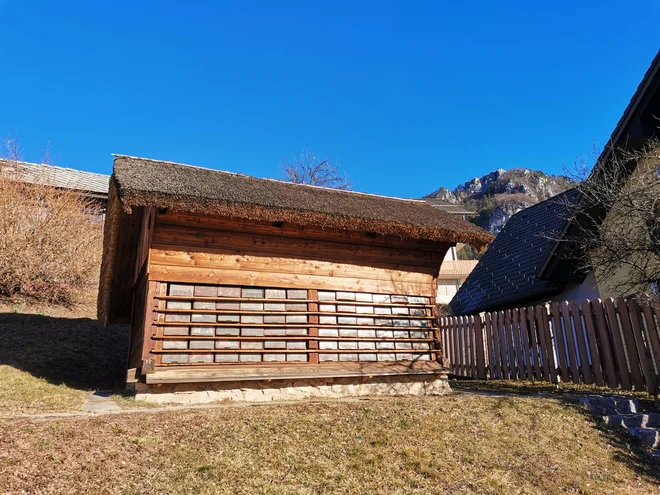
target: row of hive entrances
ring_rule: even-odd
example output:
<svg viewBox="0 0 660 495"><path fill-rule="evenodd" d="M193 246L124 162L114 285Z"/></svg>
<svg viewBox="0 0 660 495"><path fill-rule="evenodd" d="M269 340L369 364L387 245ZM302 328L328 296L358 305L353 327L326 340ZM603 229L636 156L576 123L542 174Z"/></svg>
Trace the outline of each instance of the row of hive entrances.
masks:
<svg viewBox="0 0 660 495"><path fill-rule="evenodd" d="M289 363L430 361L436 359L435 339L437 328L432 301L428 297L393 294L335 291L163 283L154 300L155 315L152 334L155 361L158 366L229 364Z"/></svg>

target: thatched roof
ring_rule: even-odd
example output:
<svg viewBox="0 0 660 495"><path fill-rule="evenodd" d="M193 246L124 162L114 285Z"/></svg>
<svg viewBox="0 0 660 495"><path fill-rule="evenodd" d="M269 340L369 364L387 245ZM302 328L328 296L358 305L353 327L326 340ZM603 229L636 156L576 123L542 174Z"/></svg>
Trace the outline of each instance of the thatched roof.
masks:
<svg viewBox="0 0 660 495"><path fill-rule="evenodd" d="M0 175L9 178L33 184L47 185L58 188L76 190L101 199L107 199L110 176L101 174L43 164L30 163L6 159L0 159Z"/></svg>
<svg viewBox="0 0 660 495"><path fill-rule="evenodd" d="M261 179L239 174L161 161L116 155L113 176L121 203L126 211L136 206L143 206L269 222L285 222L299 225L392 235L406 238L470 244L482 249L492 238L491 234L462 219L429 205L423 200L404 199L290 183L271 179Z"/></svg>

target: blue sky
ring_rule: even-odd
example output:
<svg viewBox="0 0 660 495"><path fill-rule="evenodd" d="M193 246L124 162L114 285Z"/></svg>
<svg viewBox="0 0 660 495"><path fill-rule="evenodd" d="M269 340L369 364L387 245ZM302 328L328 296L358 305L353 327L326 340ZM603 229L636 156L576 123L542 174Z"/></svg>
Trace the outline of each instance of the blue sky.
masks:
<svg viewBox="0 0 660 495"><path fill-rule="evenodd" d="M373 2L159 1L121 2L0 0L0 136L19 138L26 161L40 161L48 142L57 165L110 174L113 152L168 160L275 178L283 156L291 157L307 147L336 161L350 176L356 190L417 198L442 186L450 187L497 168L527 167L553 173L607 140L659 46L660 1L637 0L634 9L617 1L495 2L387 1Z"/></svg>

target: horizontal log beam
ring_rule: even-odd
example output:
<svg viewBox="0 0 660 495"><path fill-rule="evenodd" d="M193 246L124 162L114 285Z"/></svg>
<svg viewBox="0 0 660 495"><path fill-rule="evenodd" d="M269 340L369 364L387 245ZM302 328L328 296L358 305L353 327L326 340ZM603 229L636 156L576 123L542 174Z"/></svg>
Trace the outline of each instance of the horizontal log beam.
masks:
<svg viewBox="0 0 660 495"><path fill-rule="evenodd" d="M369 330L373 329L380 330L402 330L425 331L432 330L432 327L410 326L389 326L367 325L350 325L307 323L274 323L221 323L199 322L154 322L154 325L161 327L171 326L180 327L188 327L192 326L197 327L239 328L299 328L297 329L311 328L346 329Z"/></svg>
<svg viewBox="0 0 660 495"><path fill-rule="evenodd" d="M379 362L375 363L359 362L326 362L318 364L304 363L300 364L290 363L253 363L243 362L222 364L194 363L183 364L157 368L156 373L147 376L147 383L193 383L251 381L262 381L284 379L304 379L387 376L408 375L444 375L448 370L436 361L412 361L410 362Z"/></svg>
<svg viewBox="0 0 660 495"><path fill-rule="evenodd" d="M231 354L235 353L274 354L310 354L314 353L329 354L346 353L387 354L434 354L442 352L434 349L424 349L420 350L412 349L312 349L235 349L179 349L165 350L159 349L151 351L156 354Z"/></svg>
<svg viewBox="0 0 660 495"><path fill-rule="evenodd" d="M431 320L436 319L431 316L404 315L396 314L381 314L369 313L347 312L332 312L310 311L272 311L224 310L183 309L175 308L169 309L160 309L156 310L157 313L168 314L200 314L231 315L260 315L287 316L304 315L351 317L375 318L394 319L416 319Z"/></svg>
<svg viewBox="0 0 660 495"><path fill-rule="evenodd" d="M220 297L198 296L180 296L156 296L155 299L160 300L203 302L234 302L257 303L288 303L292 304L301 303L315 303L331 305L367 306L378 307L403 307L417 309L430 309L434 306L430 304L400 303L386 303L368 302L348 300L341 300L329 301L306 299L247 298L237 297Z"/></svg>
<svg viewBox="0 0 660 495"><path fill-rule="evenodd" d="M322 341L371 342L424 342L428 343L435 341L431 338L381 338L343 337L324 337L302 336L266 336L262 337L244 336L192 336L188 335L180 336L158 336L155 334L150 337L155 340L200 340L223 341Z"/></svg>

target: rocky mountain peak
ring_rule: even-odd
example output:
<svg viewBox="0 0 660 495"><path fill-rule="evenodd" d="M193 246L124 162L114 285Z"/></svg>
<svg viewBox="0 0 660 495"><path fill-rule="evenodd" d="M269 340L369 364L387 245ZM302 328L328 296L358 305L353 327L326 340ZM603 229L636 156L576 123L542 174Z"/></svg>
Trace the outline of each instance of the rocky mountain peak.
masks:
<svg viewBox="0 0 660 495"><path fill-rule="evenodd" d="M517 168L506 170L500 168L481 177L475 177L451 190L443 186L427 196L462 205L475 211L478 215L472 220L476 224L497 235L511 216L519 211L562 192L571 186L570 180L566 177L547 174L543 172L522 168Z"/></svg>

